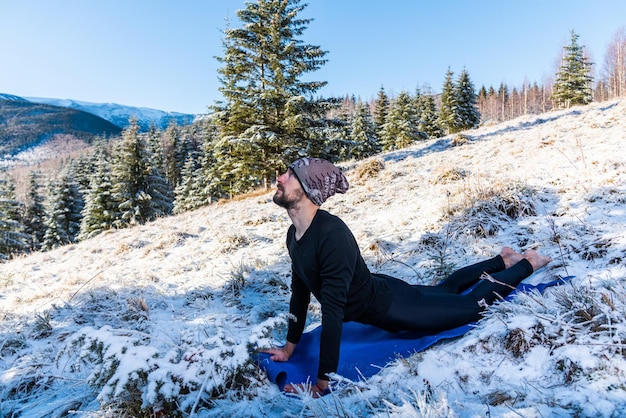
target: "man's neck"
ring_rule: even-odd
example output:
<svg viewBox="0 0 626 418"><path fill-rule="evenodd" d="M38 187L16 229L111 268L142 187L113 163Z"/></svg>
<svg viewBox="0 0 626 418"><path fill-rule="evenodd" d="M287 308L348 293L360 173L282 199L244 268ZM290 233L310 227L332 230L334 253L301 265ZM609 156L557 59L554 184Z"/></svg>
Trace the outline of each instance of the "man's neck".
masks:
<svg viewBox="0 0 626 418"><path fill-rule="evenodd" d="M295 208L286 211L291 219L294 226L296 230L295 237L298 241L308 229L311 224L314 217L319 207L313 204L305 204Z"/></svg>

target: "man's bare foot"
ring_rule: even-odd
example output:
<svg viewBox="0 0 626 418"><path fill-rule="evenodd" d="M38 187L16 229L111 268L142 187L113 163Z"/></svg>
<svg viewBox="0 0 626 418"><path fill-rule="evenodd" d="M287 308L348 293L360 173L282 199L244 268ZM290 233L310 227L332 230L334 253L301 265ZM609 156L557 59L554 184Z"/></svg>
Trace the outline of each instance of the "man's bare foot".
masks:
<svg viewBox="0 0 626 418"><path fill-rule="evenodd" d="M516 252L510 247L504 247L500 254L504 262L506 270L511 267L523 259L524 257L523 255Z"/></svg>
<svg viewBox="0 0 626 418"><path fill-rule="evenodd" d="M528 250L523 253L523 257L527 259L533 267L533 272L543 267L553 260L550 257L539 254L536 250Z"/></svg>

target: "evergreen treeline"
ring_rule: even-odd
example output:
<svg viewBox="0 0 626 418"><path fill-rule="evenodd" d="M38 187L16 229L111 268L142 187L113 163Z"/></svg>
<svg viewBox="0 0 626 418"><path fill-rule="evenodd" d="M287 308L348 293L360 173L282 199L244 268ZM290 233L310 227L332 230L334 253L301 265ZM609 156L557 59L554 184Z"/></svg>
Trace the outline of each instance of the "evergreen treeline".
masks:
<svg viewBox="0 0 626 418"><path fill-rule="evenodd" d="M91 153L69 163L57 177L46 181L37 172L31 175L27 202L17 203L10 177L4 176L0 182L0 255L5 257L33 250L48 250L65 244L87 239L109 229L126 227L151 221L159 217L190 210L260 187L266 187L289 162L303 155L315 155L334 161L365 158L379 152L403 148L422 140L440 137L476 127L485 119L508 119L520 113L539 113L550 109L588 103L592 98L590 64L573 31L554 85L549 89L535 85L520 92L502 85L497 89L482 87L477 94L467 70L463 69L457 77L448 68L440 94L434 94L428 89L417 89L413 94L403 91L391 98L381 85L375 99L369 102L354 97L323 99L313 96L326 82L303 80L303 76L325 64L325 52L317 46L305 44L300 37L310 20L298 16L305 7L299 0L258 0L237 13L244 26L238 29L226 29L223 34L224 56L217 58L224 66L219 70L223 100L213 106L214 113L202 121L183 128L173 124L166 129L140 133L136 121L132 121L119 138L96 141Z"/></svg>

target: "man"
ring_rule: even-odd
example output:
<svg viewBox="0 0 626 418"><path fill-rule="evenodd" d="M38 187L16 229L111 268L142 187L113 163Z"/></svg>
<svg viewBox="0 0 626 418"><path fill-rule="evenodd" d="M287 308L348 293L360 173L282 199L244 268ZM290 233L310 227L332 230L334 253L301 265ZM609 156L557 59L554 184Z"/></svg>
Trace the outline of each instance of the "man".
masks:
<svg viewBox="0 0 626 418"><path fill-rule="evenodd" d="M287 233L286 243L292 262L292 292L289 310L295 319L289 321L285 347L267 350L272 361L288 361L296 348L304 329L311 292L320 303L322 315L320 350L317 381L309 390L317 397L329 392L329 373L336 372L339 360L340 342L343 322L354 321L374 325L392 332L407 330L439 331L452 328L478 320L486 304L493 303L498 296L505 297L525 278L552 260L531 250L521 255L506 246L497 257L458 270L437 286L412 285L390 276L371 274L361 255L355 238L342 220L319 208L334 193L345 193L350 185L341 170L326 160L306 157L295 161L277 180L277 189L272 201L286 209L292 223ZM307 390L305 385L285 385L285 391L296 392ZM485 272L491 279L478 282ZM463 292L475 284L470 293Z"/></svg>

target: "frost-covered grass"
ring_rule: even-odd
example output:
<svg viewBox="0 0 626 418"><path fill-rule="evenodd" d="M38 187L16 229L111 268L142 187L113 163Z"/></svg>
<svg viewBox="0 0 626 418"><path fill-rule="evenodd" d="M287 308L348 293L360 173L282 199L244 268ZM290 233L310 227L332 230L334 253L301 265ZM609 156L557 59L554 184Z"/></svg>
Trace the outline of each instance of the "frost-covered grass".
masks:
<svg viewBox="0 0 626 418"><path fill-rule="evenodd" d="M453 269L494 254L507 244L520 251L534 247L555 260L527 281L537 283L574 275L573 281L540 294L521 294L510 302L497 303L475 329L462 337L381 366L381 372L370 378L350 382L338 375L336 391L322 399L283 396L250 359L253 350L284 342L291 267L283 244L289 221L284 211L271 203L272 192L253 195L127 230L111 231L85 242L13 260L0 266L0 416L41 417L76 415L88 417L150 416L351 417L475 417L618 416L626 414L626 268L626 155L621 151L626 140L626 103L619 101L526 117L464 133L462 142L456 136L420 143L412 147L345 165L352 189L325 202L324 208L342 217L353 231L371 269L404 278L411 283L435 283ZM319 324L319 306L313 302L308 326Z"/></svg>

